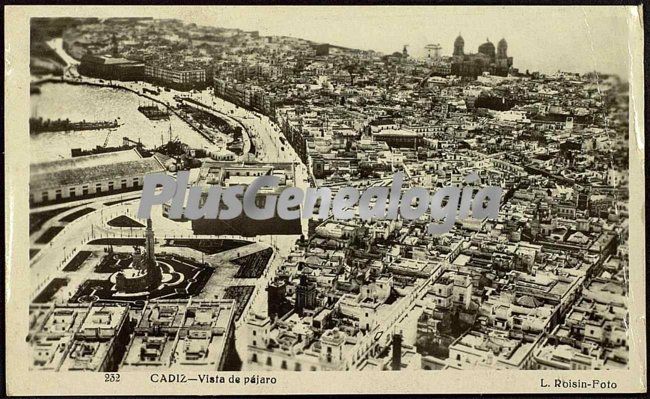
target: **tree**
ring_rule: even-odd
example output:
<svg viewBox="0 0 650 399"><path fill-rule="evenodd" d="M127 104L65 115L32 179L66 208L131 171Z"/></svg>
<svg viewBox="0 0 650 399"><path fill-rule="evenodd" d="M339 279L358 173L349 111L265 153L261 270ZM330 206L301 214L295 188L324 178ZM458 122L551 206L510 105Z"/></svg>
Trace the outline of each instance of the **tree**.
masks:
<svg viewBox="0 0 650 399"><path fill-rule="evenodd" d="M364 72L364 68L362 67L358 61L352 61L347 64L346 64L344 68L348 73L350 77L350 85L354 85L354 78L360 75Z"/></svg>

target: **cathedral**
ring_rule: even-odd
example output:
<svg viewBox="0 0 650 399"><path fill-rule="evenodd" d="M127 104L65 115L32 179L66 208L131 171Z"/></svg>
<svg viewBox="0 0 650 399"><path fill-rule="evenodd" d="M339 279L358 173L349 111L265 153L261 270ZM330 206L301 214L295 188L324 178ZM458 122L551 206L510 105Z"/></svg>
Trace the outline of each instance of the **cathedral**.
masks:
<svg viewBox="0 0 650 399"><path fill-rule="evenodd" d="M474 53L465 54L464 49L464 39L459 34L454 43L454 49L452 59L451 74L458 76L476 77L487 71L492 75L499 76L507 76L510 69L513 63L513 58L507 56L507 43L505 39L501 39L496 47L488 40L478 47L478 53Z"/></svg>

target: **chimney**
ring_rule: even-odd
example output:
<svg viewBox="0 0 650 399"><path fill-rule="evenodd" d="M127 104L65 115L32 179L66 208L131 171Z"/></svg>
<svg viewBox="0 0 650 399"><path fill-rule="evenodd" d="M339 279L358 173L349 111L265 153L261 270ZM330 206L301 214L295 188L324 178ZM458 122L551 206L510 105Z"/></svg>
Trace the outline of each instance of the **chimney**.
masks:
<svg viewBox="0 0 650 399"><path fill-rule="evenodd" d="M392 371L399 371L401 367L402 353L401 355L402 347L402 337L401 332L397 334L393 334L392 341Z"/></svg>

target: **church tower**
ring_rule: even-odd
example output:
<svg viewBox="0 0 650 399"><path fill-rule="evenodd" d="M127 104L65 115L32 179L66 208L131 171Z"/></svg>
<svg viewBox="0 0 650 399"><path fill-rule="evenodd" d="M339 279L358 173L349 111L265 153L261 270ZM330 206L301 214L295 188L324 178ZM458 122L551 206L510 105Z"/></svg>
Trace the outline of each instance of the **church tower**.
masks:
<svg viewBox="0 0 650 399"><path fill-rule="evenodd" d="M497 51L497 58L499 59L503 59L507 58L507 44L506 40L503 38L498 42Z"/></svg>
<svg viewBox="0 0 650 399"><path fill-rule="evenodd" d="M304 309L314 309L318 303L316 302L317 296L317 289L316 284L309 282L306 275L303 273L300 277L300 281L295 290L296 293L295 310L299 315L302 315Z"/></svg>
<svg viewBox="0 0 650 399"><path fill-rule="evenodd" d="M460 34L459 35L456 39L455 38L453 56L460 56L464 55L464 40Z"/></svg>

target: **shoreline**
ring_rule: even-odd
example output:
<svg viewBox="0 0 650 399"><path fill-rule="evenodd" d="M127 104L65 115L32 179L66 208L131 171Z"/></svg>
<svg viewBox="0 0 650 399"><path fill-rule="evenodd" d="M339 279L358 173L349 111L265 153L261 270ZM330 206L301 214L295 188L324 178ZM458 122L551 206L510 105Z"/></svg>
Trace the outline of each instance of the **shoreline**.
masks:
<svg viewBox="0 0 650 399"><path fill-rule="evenodd" d="M164 107L189 126L198 133L212 145L216 145L215 141L211 136L200 129L193 123L187 120L171 106L159 99L137 91L129 87L111 83L103 83L79 80L72 80L61 77L48 77L32 83L38 87L45 84L68 84L80 86L109 87L113 89L127 91L158 104ZM237 156L243 158L249 153L256 154L250 150L253 148L251 135L248 129L242 122L235 118L201 103L197 100L193 100L191 103L195 104L195 108L199 109L205 112L215 112L218 116L233 122L241 127L245 133L242 137L244 144L242 154ZM228 101L228 103L235 104Z"/></svg>

